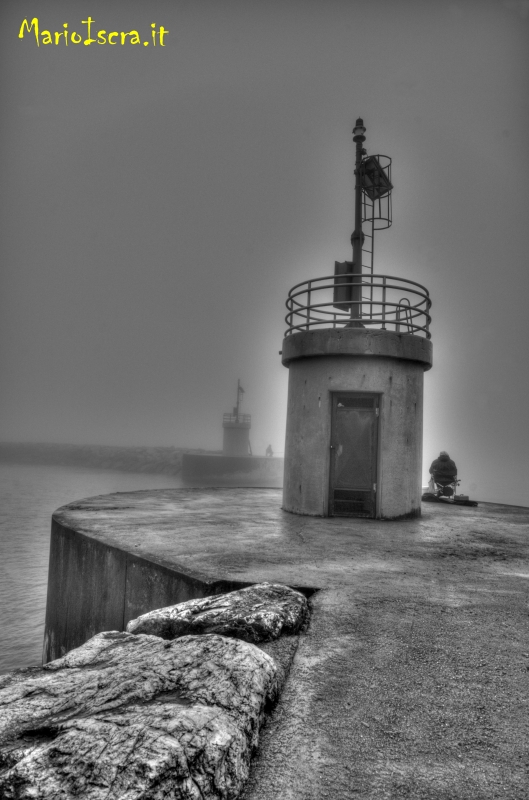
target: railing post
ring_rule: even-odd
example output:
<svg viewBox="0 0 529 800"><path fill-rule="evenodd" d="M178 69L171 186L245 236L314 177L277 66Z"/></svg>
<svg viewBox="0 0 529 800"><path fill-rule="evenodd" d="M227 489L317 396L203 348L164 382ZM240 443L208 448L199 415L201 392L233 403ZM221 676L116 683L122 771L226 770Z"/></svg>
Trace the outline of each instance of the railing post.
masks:
<svg viewBox="0 0 529 800"><path fill-rule="evenodd" d="M383 281L382 290L382 329L385 330L386 328L385 316L386 294L386 275L382 276Z"/></svg>
<svg viewBox="0 0 529 800"><path fill-rule="evenodd" d="M308 282L307 296L306 319L306 330L309 331L310 317L311 291L311 281Z"/></svg>
<svg viewBox="0 0 529 800"><path fill-rule="evenodd" d="M351 319L354 321L360 322L362 315L362 272L355 271L355 266L353 262L353 271L351 275L351 281L352 287L351 292L352 298L352 302L350 307L351 311Z"/></svg>

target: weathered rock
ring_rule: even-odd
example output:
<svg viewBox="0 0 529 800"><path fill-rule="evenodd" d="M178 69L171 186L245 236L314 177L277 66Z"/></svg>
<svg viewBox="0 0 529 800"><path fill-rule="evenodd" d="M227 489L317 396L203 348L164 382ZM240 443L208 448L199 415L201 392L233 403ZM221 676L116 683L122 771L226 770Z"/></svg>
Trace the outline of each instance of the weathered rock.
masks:
<svg viewBox="0 0 529 800"><path fill-rule="evenodd" d="M297 633L309 613L307 599L301 593L281 584L261 583L230 593L192 600L152 611L128 622L127 631L134 634L141 633L159 636L165 639L172 639L188 634L216 633L254 643L276 639L281 635Z"/></svg>
<svg viewBox="0 0 529 800"><path fill-rule="evenodd" d="M9 800L63 800L76 797L92 800L162 800L231 800L237 797L248 774L251 751L256 745L266 704L276 698L278 670L273 659L252 644L216 635L188 636L169 642L153 636L108 632L97 635L83 646L41 668L19 671L0 678L0 796Z"/></svg>

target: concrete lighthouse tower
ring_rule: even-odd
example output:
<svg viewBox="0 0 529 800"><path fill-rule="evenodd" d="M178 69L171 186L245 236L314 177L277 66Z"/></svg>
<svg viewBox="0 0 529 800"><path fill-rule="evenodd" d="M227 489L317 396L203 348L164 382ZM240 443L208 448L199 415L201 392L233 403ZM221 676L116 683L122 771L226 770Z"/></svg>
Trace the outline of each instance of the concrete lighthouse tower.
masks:
<svg viewBox="0 0 529 800"><path fill-rule="evenodd" d="M427 289L412 280L374 273L374 232L391 226L391 158L379 155L368 156L364 147L366 129L359 118L352 133L356 148L355 177L355 227L351 239L353 247L353 262L335 263L335 274L304 281L291 289L287 301L287 329L282 350L282 363L289 368L289 378L283 508L293 513L323 516L345 516L395 519L420 515L422 450L423 375L432 366L432 347L429 330L431 303Z"/></svg>

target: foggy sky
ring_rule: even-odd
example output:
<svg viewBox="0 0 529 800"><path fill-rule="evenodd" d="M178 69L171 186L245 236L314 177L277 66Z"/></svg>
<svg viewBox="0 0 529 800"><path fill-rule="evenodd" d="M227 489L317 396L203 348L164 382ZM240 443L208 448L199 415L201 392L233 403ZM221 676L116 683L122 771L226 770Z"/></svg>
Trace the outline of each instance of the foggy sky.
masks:
<svg viewBox="0 0 529 800"><path fill-rule="evenodd" d="M288 372L280 362L287 292L298 281L333 272L334 261L350 259L353 222L353 123L361 115L367 127L367 151L393 157L393 227L377 234L375 271L419 281L431 291L434 367L425 377L424 473L442 448L457 462L464 490L478 499L528 505L528 269L527 258L529 106L528 100L529 0L421 0L305 0L79 1L3 2L0 20L2 71L1 181L0 440L222 447L222 414L234 405L238 377L245 390L243 410L252 414L252 450L283 452ZM98 29L150 32L152 22L169 30L165 46L37 46L33 37L17 38L22 19L38 16L41 29L82 31L89 14Z"/></svg>

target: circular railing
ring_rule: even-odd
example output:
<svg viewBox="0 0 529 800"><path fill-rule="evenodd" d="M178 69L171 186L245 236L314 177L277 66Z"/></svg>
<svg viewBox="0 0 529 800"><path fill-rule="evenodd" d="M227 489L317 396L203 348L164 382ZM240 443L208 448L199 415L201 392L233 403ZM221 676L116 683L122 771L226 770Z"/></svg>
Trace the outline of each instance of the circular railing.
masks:
<svg viewBox="0 0 529 800"><path fill-rule="evenodd" d="M318 328L365 327L419 335L431 338L429 330L431 301L427 289L417 282L388 275L354 275L350 273L338 276L334 275L311 279L297 284L290 290L286 304L288 312L285 318L287 326L285 336L298 332Z"/></svg>

